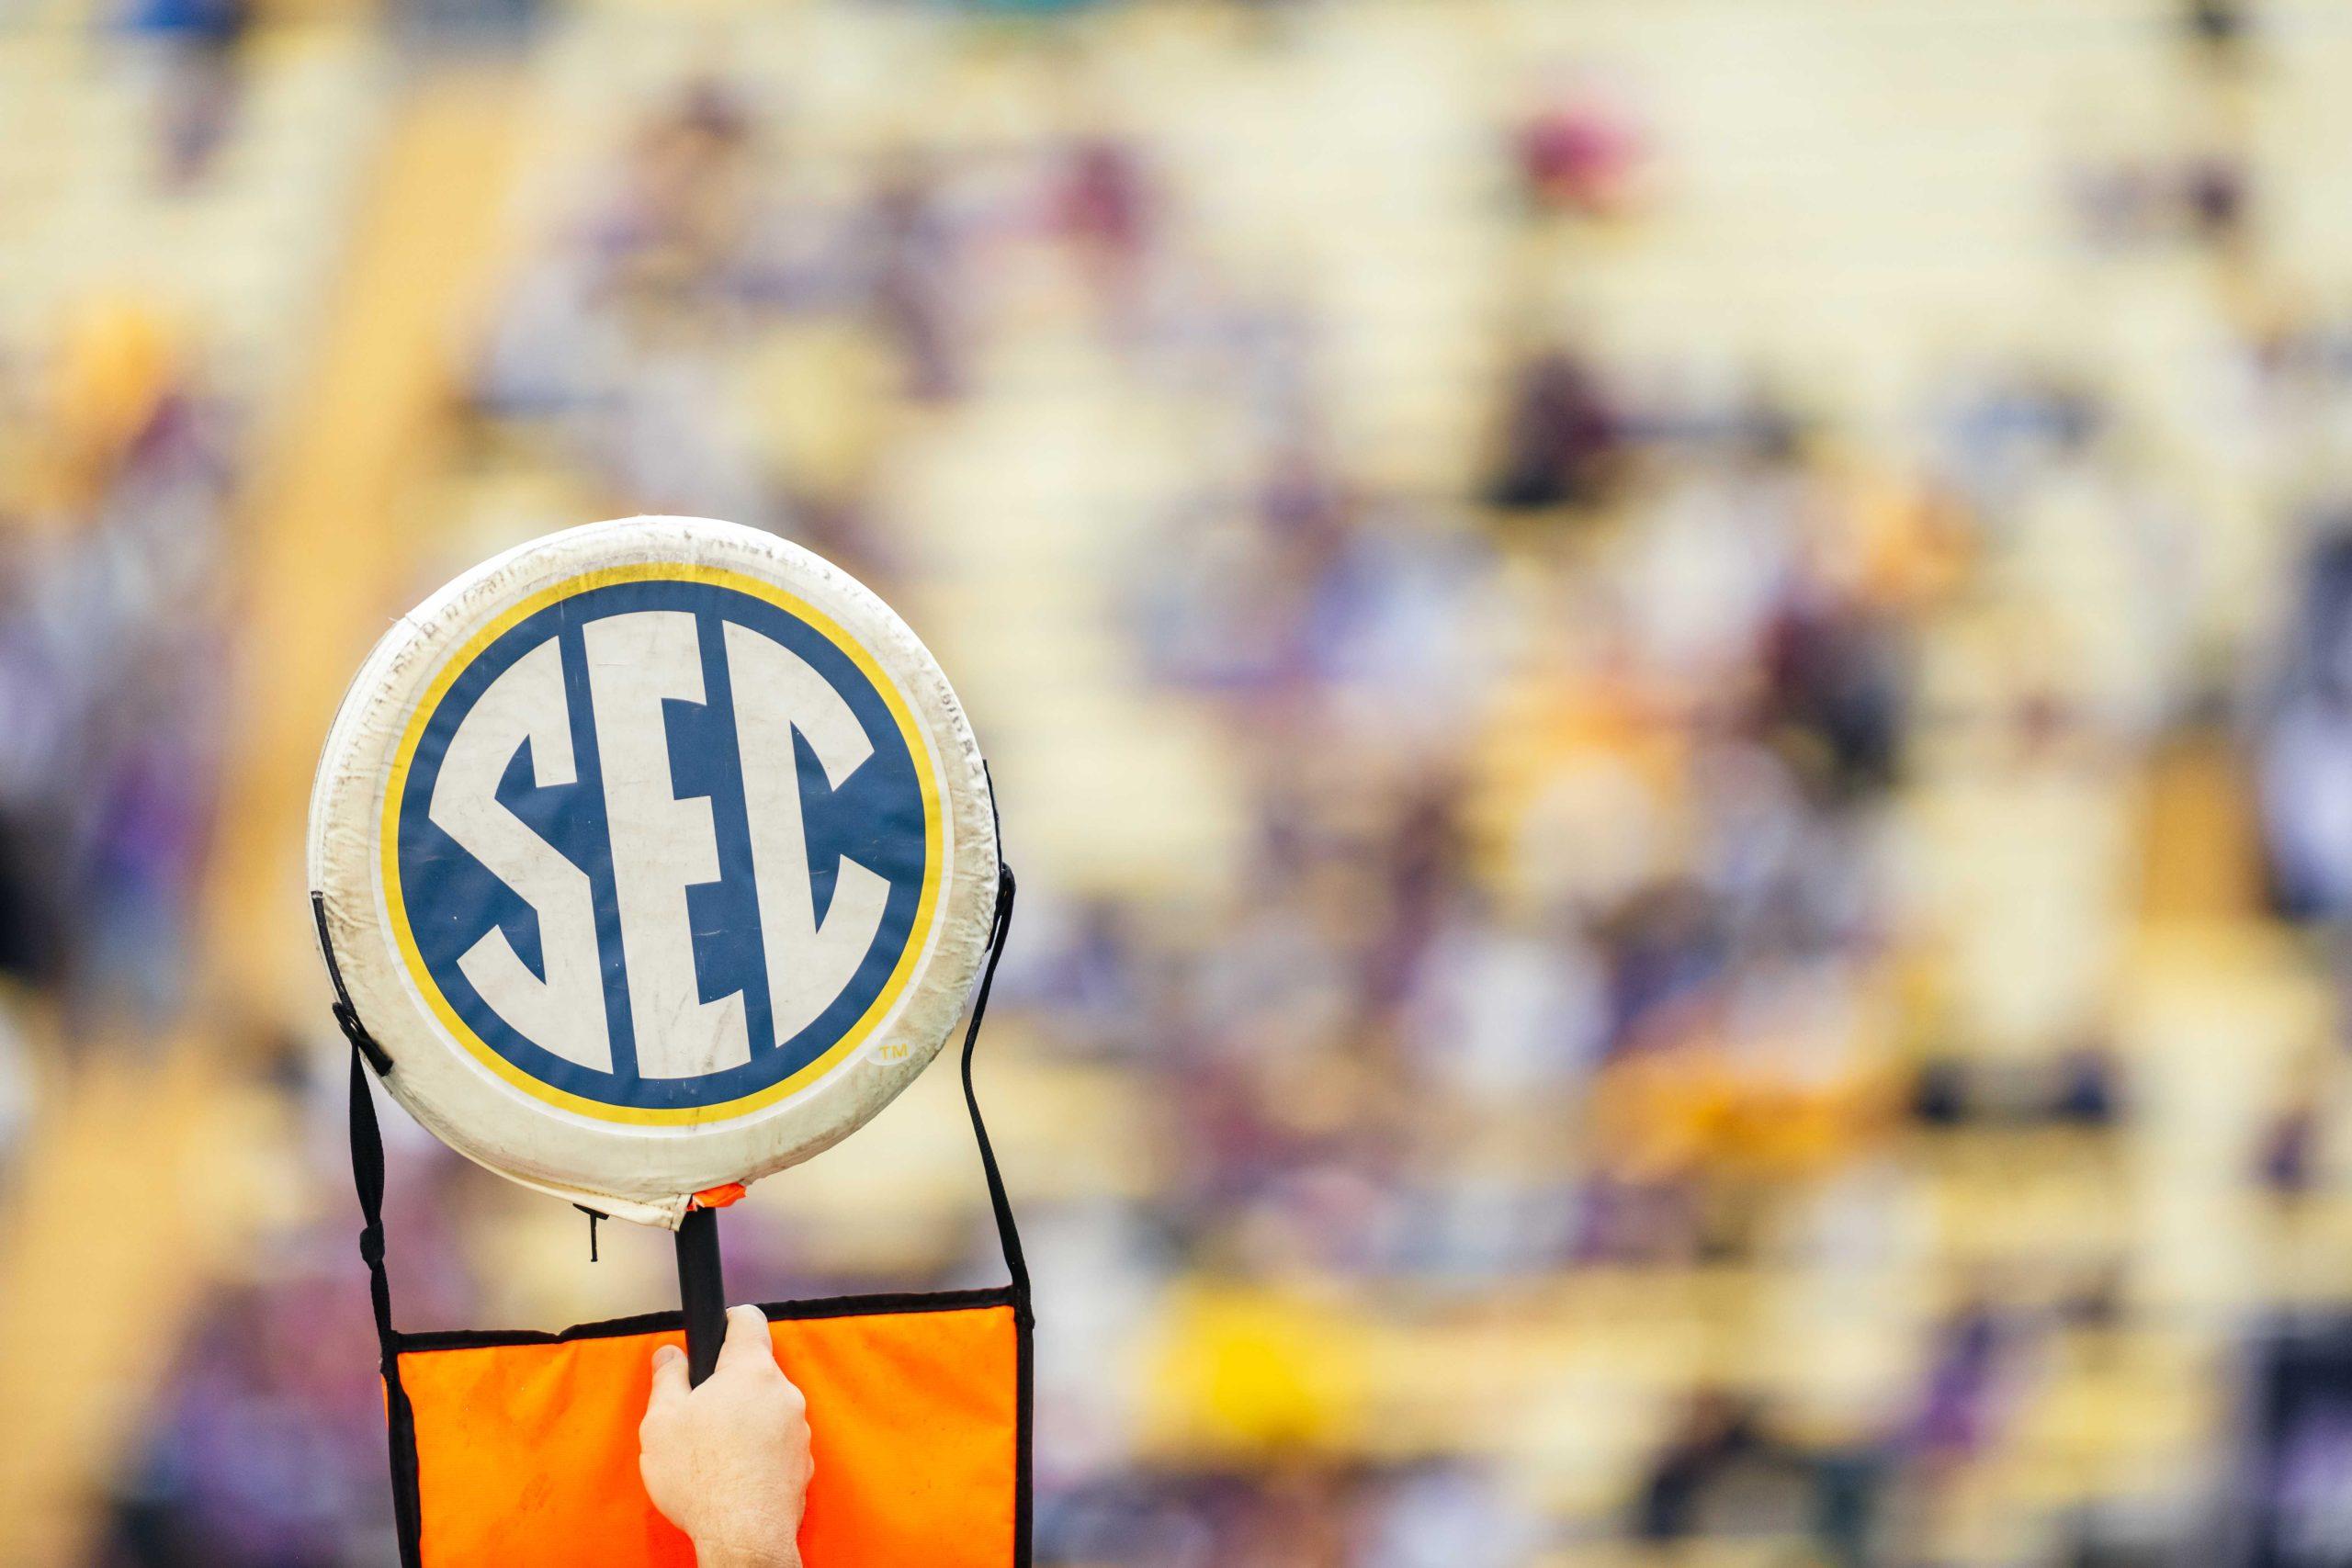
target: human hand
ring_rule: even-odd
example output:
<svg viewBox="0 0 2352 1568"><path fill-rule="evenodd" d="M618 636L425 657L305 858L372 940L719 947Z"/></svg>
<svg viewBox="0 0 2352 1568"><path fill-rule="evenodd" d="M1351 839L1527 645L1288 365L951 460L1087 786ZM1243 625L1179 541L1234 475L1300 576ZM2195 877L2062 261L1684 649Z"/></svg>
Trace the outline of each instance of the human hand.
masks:
<svg viewBox="0 0 2352 1568"><path fill-rule="evenodd" d="M775 1361L765 1319L758 1308L746 1305L729 1311L727 1335L713 1372L699 1387L690 1387L686 1355L675 1346L664 1344L652 1354L652 1392L640 1429L640 1475L657 1509L694 1542L699 1568L802 1568L796 1540L812 1467L805 1400Z"/></svg>

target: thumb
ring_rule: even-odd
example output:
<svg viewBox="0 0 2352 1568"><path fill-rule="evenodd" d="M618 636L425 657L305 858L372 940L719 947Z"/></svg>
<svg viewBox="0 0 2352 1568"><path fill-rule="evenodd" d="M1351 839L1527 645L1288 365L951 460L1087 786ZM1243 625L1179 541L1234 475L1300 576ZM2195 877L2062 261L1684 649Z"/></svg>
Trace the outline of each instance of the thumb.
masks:
<svg viewBox="0 0 2352 1568"><path fill-rule="evenodd" d="M727 1334L718 1358L718 1368L722 1370L740 1362L775 1364L774 1350L765 1316L758 1307L746 1304L729 1309Z"/></svg>
<svg viewBox="0 0 2352 1568"><path fill-rule="evenodd" d="M650 1413L684 1399L690 1391L687 1357L677 1346L664 1343L653 1351L651 1359L652 1382L648 1409Z"/></svg>

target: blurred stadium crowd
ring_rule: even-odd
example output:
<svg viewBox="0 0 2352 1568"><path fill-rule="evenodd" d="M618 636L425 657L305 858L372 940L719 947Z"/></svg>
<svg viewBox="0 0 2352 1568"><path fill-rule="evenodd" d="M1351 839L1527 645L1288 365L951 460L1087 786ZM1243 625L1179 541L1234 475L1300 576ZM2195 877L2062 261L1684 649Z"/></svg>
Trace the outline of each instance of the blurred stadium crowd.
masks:
<svg viewBox="0 0 2352 1568"><path fill-rule="evenodd" d="M447 391L390 510L407 575L367 589L386 617L481 555L553 526L645 510L757 522L839 559L903 610L956 677L995 766L1024 897L981 1071L1039 1280L1038 1561L1078 1568L2345 1563L2352 1546L2352 1205L2346 1204L2342 922L2352 910L2352 17L2325 4L1370 1L924 6L809 0L775 6L508 8L452 36L448 6L257 21L230 4L0 21L0 1166L94 1057L224 1012L236 1074L270 1084L272 1192L118 1451L87 1561L118 1568L350 1568L391 1562L374 1354L339 1142L342 1056L322 1006L278 1020L206 994L195 925L241 667L356 649L280 649L242 607L237 528L327 302L377 135L436 71L497 73L522 145L487 304L449 323ZM992 1243L957 1103L929 1081L851 1145L772 1183L729 1218L731 1283L760 1297L981 1280ZM617 1235L476 1171L401 1123L391 1217L398 1310L412 1325L555 1325L667 1300L660 1237Z"/></svg>

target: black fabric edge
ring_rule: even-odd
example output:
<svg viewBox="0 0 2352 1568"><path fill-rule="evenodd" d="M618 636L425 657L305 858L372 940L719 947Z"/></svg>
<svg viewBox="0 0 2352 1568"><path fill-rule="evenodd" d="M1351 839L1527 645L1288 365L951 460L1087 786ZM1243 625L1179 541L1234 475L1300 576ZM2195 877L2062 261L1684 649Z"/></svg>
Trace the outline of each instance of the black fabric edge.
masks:
<svg viewBox="0 0 2352 1568"><path fill-rule="evenodd" d="M423 1568L421 1482L419 1453L413 1409L401 1382L397 1349L386 1354L384 1377L388 1394L388 1442L393 1482L396 1535L401 1568Z"/></svg>
<svg viewBox="0 0 2352 1568"><path fill-rule="evenodd" d="M684 1330L684 1313L668 1310L571 1325L560 1331L472 1329L393 1333L392 1342L401 1353L542 1346ZM770 1322L824 1320L853 1317L1017 1308L1015 1294L1009 1286L940 1292L894 1292L757 1303Z"/></svg>
<svg viewBox="0 0 2352 1568"><path fill-rule="evenodd" d="M1034 1532L1034 1433L1035 1413L1034 1379L1034 1320L1024 1286L1014 1292L1020 1297L1015 1306L1017 1380L1015 1442L1015 1488L1012 1568L1032 1568Z"/></svg>

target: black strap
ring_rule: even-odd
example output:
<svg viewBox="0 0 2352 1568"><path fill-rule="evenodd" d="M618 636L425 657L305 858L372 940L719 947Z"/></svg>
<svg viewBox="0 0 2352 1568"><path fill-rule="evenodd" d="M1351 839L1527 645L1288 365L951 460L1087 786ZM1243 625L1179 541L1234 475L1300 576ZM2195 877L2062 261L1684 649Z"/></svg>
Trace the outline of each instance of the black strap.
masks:
<svg viewBox="0 0 2352 1568"><path fill-rule="evenodd" d="M1032 1319L1030 1281L1014 1215L978 1100L972 1075L976 1046L998 966L1008 936L1017 885L1011 868L1001 862L996 902L985 966L971 1008L962 1053L961 1072L966 1100L982 1164L1004 1258L1014 1292L1016 1314L1024 1325Z"/></svg>
<svg viewBox="0 0 2352 1568"><path fill-rule="evenodd" d="M366 1058L355 1037L351 1057L349 1086L349 1133L355 1185L363 1218L359 1249L369 1272L370 1293L387 1400L390 1461L396 1527L404 1568L418 1568L421 1513L413 1407L401 1382L399 1359L400 1341L392 1324L382 1212L386 1170L384 1151Z"/></svg>
<svg viewBox="0 0 2352 1568"><path fill-rule="evenodd" d="M351 1056L349 1114L351 1155L355 1184L363 1220L359 1251L369 1270L374 1314L379 1335L389 1346L393 1333L388 1278L385 1264L385 1235L381 1214L386 1176L385 1156L367 1066L356 1046Z"/></svg>
<svg viewBox="0 0 2352 1568"><path fill-rule="evenodd" d="M318 941L335 996L332 1011L343 1033L381 1077L390 1075L394 1068L390 1057L362 1023L352 1002L330 937L322 892L313 891L311 895Z"/></svg>

